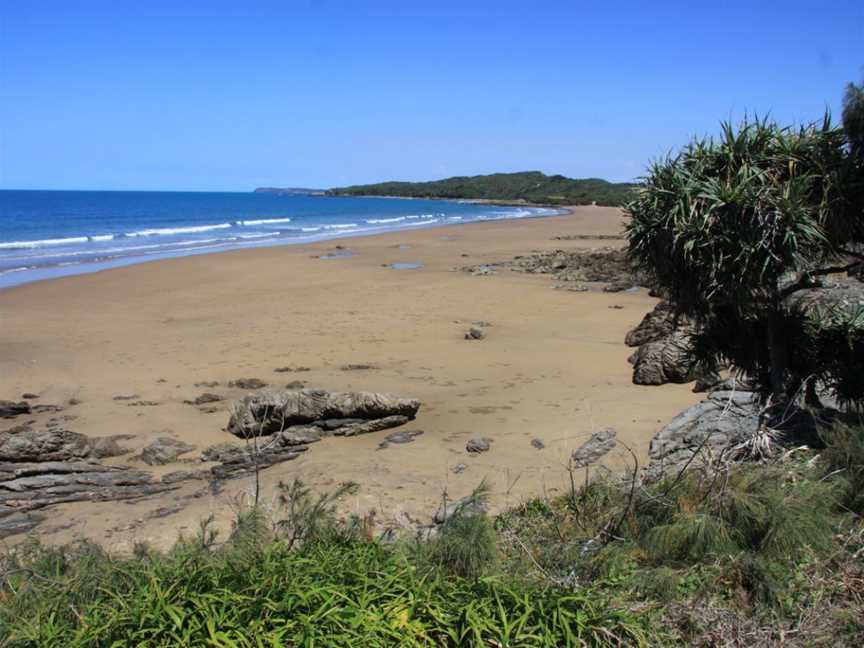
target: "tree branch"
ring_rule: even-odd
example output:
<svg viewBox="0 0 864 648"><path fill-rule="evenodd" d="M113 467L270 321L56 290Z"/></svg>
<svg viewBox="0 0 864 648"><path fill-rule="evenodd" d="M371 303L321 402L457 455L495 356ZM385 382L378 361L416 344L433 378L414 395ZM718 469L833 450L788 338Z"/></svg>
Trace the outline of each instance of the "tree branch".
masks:
<svg viewBox="0 0 864 648"><path fill-rule="evenodd" d="M811 270L802 273L797 280L780 291L780 298L784 299L797 291L809 288L814 287L813 278L815 277L838 273L846 273L862 265L862 261L856 261L844 266L833 266Z"/></svg>

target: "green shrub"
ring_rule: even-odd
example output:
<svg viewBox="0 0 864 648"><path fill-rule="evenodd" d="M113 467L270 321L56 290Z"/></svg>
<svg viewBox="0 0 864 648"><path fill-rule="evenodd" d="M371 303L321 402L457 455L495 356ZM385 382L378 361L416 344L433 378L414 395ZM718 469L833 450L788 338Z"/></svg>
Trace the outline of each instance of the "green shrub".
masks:
<svg viewBox="0 0 864 648"><path fill-rule="evenodd" d="M229 544L217 551L199 551L188 555L151 553L148 557L111 558L100 564L92 560L89 547L54 549L32 546L18 556L19 573L5 575L0 600L0 634L2 645L75 648L86 646L324 646L586 646L645 645L645 622L611 606L607 598L589 589L575 593L556 588L523 588L493 579L466 579L419 571L402 557L374 542L314 542L290 551L282 541L262 545L255 561L236 560L236 548ZM97 586L78 589L86 581Z"/></svg>

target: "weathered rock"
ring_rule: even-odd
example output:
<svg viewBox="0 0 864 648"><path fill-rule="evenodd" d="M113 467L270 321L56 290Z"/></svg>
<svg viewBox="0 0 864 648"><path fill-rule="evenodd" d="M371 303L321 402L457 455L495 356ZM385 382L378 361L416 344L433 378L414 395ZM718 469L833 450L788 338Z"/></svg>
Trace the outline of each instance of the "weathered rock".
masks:
<svg viewBox="0 0 864 648"><path fill-rule="evenodd" d="M376 432L406 424L412 419L407 416L399 415L393 415L360 423L356 423L337 428L333 433L336 436L345 436L347 437Z"/></svg>
<svg viewBox="0 0 864 648"><path fill-rule="evenodd" d="M285 385L285 388L289 390L300 390L304 389L306 385L303 381L296 380L290 382Z"/></svg>
<svg viewBox="0 0 864 648"><path fill-rule="evenodd" d="M134 435L113 435L113 436L89 438L90 450L89 456L97 458L105 458L121 456L132 451L120 445L117 441L133 439Z"/></svg>
<svg viewBox="0 0 864 648"><path fill-rule="evenodd" d="M682 329L678 329L669 336L642 344L634 355L633 383L643 385L660 385L668 383L685 383L694 380L697 374L698 366L693 357L693 340L690 332Z"/></svg>
<svg viewBox="0 0 864 648"><path fill-rule="evenodd" d="M589 466L600 460L616 446L616 431L611 428L606 428L591 435L590 439L581 445L572 455L572 464L574 468L581 468Z"/></svg>
<svg viewBox="0 0 864 648"><path fill-rule="evenodd" d="M626 284L627 288L640 284L640 280L634 274L624 248L607 248L556 250L536 253L515 258L510 265L514 271L538 274L552 274L557 281L570 282L604 282Z"/></svg>
<svg viewBox="0 0 864 648"><path fill-rule="evenodd" d="M26 392L22 394L21 398L27 400L34 400L39 398L39 395L31 392Z"/></svg>
<svg viewBox="0 0 864 648"><path fill-rule="evenodd" d="M176 439L168 437L160 437L143 449L141 453L141 459L149 465L161 465L175 461L181 455L189 452L195 449L194 447Z"/></svg>
<svg viewBox="0 0 864 648"><path fill-rule="evenodd" d="M451 469L453 473L457 474L461 474L463 472L467 469L467 465L463 463L458 463L460 464L457 464Z"/></svg>
<svg viewBox="0 0 864 648"><path fill-rule="evenodd" d="M531 440L531 446L538 450L541 450L545 448L545 445L542 440L538 439L539 438L535 438Z"/></svg>
<svg viewBox="0 0 864 648"><path fill-rule="evenodd" d="M341 427L362 423L364 422L364 419L352 418L350 419L327 419L314 421L312 424L325 430L329 431L333 431Z"/></svg>
<svg viewBox="0 0 864 648"><path fill-rule="evenodd" d="M440 507L438 509L434 515L433 519L436 524L443 524L447 520L457 513L461 515L470 516L484 515L487 511L486 505L472 496L468 496L461 499Z"/></svg>
<svg viewBox="0 0 864 648"><path fill-rule="evenodd" d="M5 507L0 507L0 539L14 535L28 532L32 530L47 518L45 516L32 513L24 513L13 510L4 512Z"/></svg>
<svg viewBox="0 0 864 648"><path fill-rule="evenodd" d="M473 276L487 276L496 274L497 270L496 266L491 264L481 264L479 265L472 265L459 268L460 271L470 274Z"/></svg>
<svg viewBox="0 0 864 648"><path fill-rule="evenodd" d="M359 419L363 422L341 425L334 428L334 433L349 436L395 426L414 418L420 406L419 400L406 399L386 394L366 392L331 392L315 390L290 391L286 390L263 390L242 398L236 405L228 423L228 431L242 438L272 434L295 425L324 423L329 419Z"/></svg>
<svg viewBox="0 0 864 648"><path fill-rule="evenodd" d="M138 399L141 397L136 393L132 393L130 394L121 394L113 396L113 400L118 401L125 401Z"/></svg>
<svg viewBox="0 0 864 648"><path fill-rule="evenodd" d="M471 327L465 334L464 336L466 340L481 340L486 337L486 333L480 328L476 327Z"/></svg>
<svg viewBox="0 0 864 648"><path fill-rule="evenodd" d="M19 531L9 530L2 521L10 516L61 503L79 501L104 501L140 498L173 489L170 485L153 483L148 473L81 461L46 461L38 462L0 463L0 535Z"/></svg>
<svg viewBox="0 0 864 648"><path fill-rule="evenodd" d="M12 418L17 416L31 413L31 405L25 401L16 402L5 400L0 400L0 418Z"/></svg>
<svg viewBox="0 0 864 648"><path fill-rule="evenodd" d="M184 401L184 403L193 405L198 406L210 403L218 402L223 400L223 396L209 392L205 392L193 399Z"/></svg>
<svg viewBox="0 0 864 648"><path fill-rule="evenodd" d="M67 430L59 429L51 429L37 430L27 427L20 431L14 432L0 432L0 461L17 462L62 461L89 457L91 453L91 440L81 434Z"/></svg>
<svg viewBox="0 0 864 648"><path fill-rule="evenodd" d="M384 440L379 444L378 449L386 449L391 444L404 444L413 442L417 436L421 436L424 432L421 430L408 430L406 431L401 431L392 433L386 436Z"/></svg>
<svg viewBox="0 0 864 648"><path fill-rule="evenodd" d="M244 448L235 444L227 442L223 442L207 447L201 454L201 460L209 462L223 462L233 456L244 452Z"/></svg>
<svg viewBox="0 0 864 648"><path fill-rule="evenodd" d="M289 372L306 372L311 371L311 368L303 366L286 366L282 367L274 368L274 372L280 373Z"/></svg>
<svg viewBox="0 0 864 648"><path fill-rule="evenodd" d="M640 323L625 336L625 343L631 347L635 347L664 338L670 335L680 326L689 324L686 319L675 314L674 309L668 301L661 301L655 305L654 309L645 315Z"/></svg>
<svg viewBox="0 0 864 648"><path fill-rule="evenodd" d="M218 479L227 479L242 476L266 468L275 464L295 459L307 450L307 446L292 446L287 448L279 447L270 447L258 452L250 451L244 451L232 456L219 465L211 468L212 475Z"/></svg>
<svg viewBox="0 0 864 648"><path fill-rule="evenodd" d="M470 453L480 453L489 451L492 440L487 438L475 438L468 441L466 445L466 451Z"/></svg>
<svg viewBox="0 0 864 648"><path fill-rule="evenodd" d="M649 447L650 463L645 475L650 479L657 478L665 472L677 469L685 464L703 446L718 449L739 443L756 433L759 426L759 404L755 393L743 391L717 391L677 416L654 436Z"/></svg>
<svg viewBox="0 0 864 648"><path fill-rule="evenodd" d="M172 484L192 480L210 480L213 474L208 470L182 470L168 473L162 476L161 482L165 484Z"/></svg>
<svg viewBox="0 0 864 648"><path fill-rule="evenodd" d="M31 413L33 414L48 413L57 412L61 412L65 409L62 405L46 404L31 405Z"/></svg>
<svg viewBox="0 0 864 648"><path fill-rule="evenodd" d="M241 378L229 382L227 386L241 389L254 390L261 389L267 386L267 383L257 378Z"/></svg>
<svg viewBox="0 0 864 648"><path fill-rule="evenodd" d="M343 371L356 371L373 370L378 368L375 365L367 363L357 363L353 364L348 364L339 368Z"/></svg>
<svg viewBox="0 0 864 648"><path fill-rule="evenodd" d="M719 389L726 385L727 381L723 379L717 372L702 371L704 372L698 372L695 384L692 390L695 393L701 393Z"/></svg>
<svg viewBox="0 0 864 648"><path fill-rule="evenodd" d="M311 425L305 426L293 426L278 434L280 444L288 446L304 445L319 441L322 437L322 432L321 428Z"/></svg>

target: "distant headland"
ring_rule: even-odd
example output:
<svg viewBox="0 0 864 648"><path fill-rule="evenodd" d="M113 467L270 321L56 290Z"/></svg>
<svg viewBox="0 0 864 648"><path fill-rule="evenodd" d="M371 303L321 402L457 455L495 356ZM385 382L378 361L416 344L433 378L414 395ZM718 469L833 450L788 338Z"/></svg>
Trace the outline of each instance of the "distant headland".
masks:
<svg viewBox="0 0 864 648"><path fill-rule="evenodd" d="M254 190L254 193L266 193L282 195L326 195L326 190L322 189L300 188L288 188L266 187L259 187Z"/></svg>
<svg viewBox="0 0 864 648"><path fill-rule="evenodd" d="M410 182L394 181L321 190L286 188L257 188L256 192L342 196L384 196L393 197L523 202L539 204L594 204L606 206L619 206L632 199L635 183L614 183L598 178L574 179L559 175L550 176L538 171L523 172L470 176L460 176L426 182Z"/></svg>

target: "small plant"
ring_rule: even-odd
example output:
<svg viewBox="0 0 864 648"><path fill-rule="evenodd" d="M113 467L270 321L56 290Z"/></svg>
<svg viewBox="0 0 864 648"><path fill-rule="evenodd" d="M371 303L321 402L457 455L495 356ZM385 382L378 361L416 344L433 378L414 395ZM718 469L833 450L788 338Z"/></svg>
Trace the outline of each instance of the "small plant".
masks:
<svg viewBox="0 0 864 648"><path fill-rule="evenodd" d="M336 504L342 498L357 492L359 486L353 482L346 482L331 493L323 493L316 496L301 480L297 479L288 484L280 482L277 487L278 493L277 502L285 516L276 522L276 527L280 537L286 542L289 549L299 546L307 542L331 538L342 534L345 528L340 524L336 512Z"/></svg>
<svg viewBox="0 0 864 648"><path fill-rule="evenodd" d="M490 495L490 489L485 480L454 511L440 527L437 537L431 540L425 550L427 559L432 565L462 577L476 579L483 575L495 563L497 552L495 531L492 523L482 511L485 507Z"/></svg>

